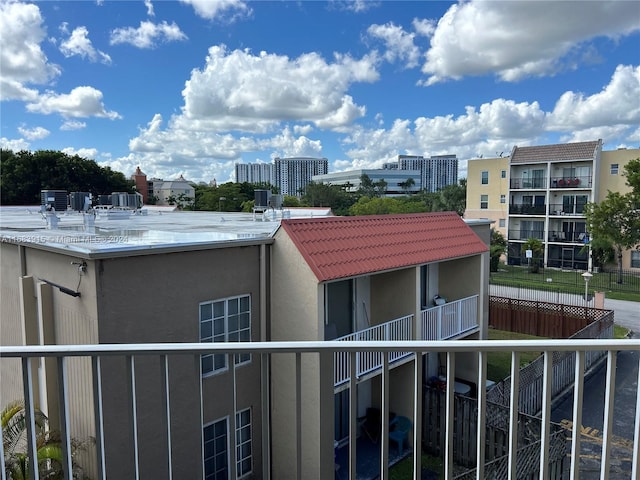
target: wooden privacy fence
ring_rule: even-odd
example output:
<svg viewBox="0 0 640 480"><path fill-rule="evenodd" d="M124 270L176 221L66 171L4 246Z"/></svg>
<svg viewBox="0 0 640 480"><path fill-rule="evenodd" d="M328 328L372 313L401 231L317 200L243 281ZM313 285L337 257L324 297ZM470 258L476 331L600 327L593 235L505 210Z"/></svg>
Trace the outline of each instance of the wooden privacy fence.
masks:
<svg viewBox="0 0 640 480"><path fill-rule="evenodd" d="M537 415L542 409L543 374L544 357L540 356L534 361L520 369L519 412L531 415ZM568 307L564 313L572 312L571 308L576 308L573 312L592 320L585 327L573 333L568 339L608 339L613 338L613 311L597 309L585 309L581 307ZM552 399L554 399L574 383L575 367L575 352L553 352L552 357L553 362ZM510 398L511 378L509 377L494 386L487 394L487 400L503 406L510 406ZM586 352L585 361L585 372L589 370L605 357L606 352L600 351ZM490 318L492 313L491 305L498 304L505 304L504 300L524 303L524 312L531 308L528 304L533 302L504 299L495 300L493 296L490 301ZM518 303L512 303L510 308L516 307ZM551 327L556 331L563 327ZM547 314L542 312L541 318ZM560 316L556 321L562 321Z"/></svg>
<svg viewBox="0 0 640 480"><path fill-rule="evenodd" d="M476 399L458 395L454 395L454 406L453 460L456 465L463 467L461 473L454 478L459 479L475 478L475 469L466 471L465 467L476 466L478 413ZM509 438L509 408L487 402L485 425L485 478L507 478ZM446 393L436 388L425 387L424 399L423 450L439 457L444 454L446 427ZM535 478L539 471L541 419L524 414L518 414L518 478ZM562 467L566 457L567 447L564 430L558 424L551 424L550 462L551 472L562 472ZM560 476L551 476L550 479L561 478Z"/></svg>
<svg viewBox="0 0 640 480"><path fill-rule="evenodd" d="M548 338L570 338L576 333L595 321L603 317L607 311L588 307L567 305L538 301L524 300L491 296L489 303L489 326L496 329L532 335Z"/></svg>

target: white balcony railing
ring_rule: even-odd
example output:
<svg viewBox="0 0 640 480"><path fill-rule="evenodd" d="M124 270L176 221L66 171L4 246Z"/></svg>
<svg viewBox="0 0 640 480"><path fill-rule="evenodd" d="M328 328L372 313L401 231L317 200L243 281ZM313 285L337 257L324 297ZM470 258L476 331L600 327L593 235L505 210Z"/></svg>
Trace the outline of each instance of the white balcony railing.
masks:
<svg viewBox="0 0 640 480"><path fill-rule="evenodd" d="M382 358L382 387L379 399L373 399L380 407L382 418L388 418L391 402L395 395L402 395L403 401L412 398L414 409L411 445L421 445L423 418L422 400L423 390L422 362L412 362L415 372L413 384L401 392L389 391L389 360L397 352L406 352L418 358L427 353L440 353L446 356L445 416L441 425L445 433L443 451L445 478L454 478L453 452L457 447L454 441L454 394L456 354L477 355L477 385L484 385L486 381L486 360L488 352L510 352L512 356L512 401L509 406L508 468L500 478L514 480L519 477L516 469L522 449L518 449L519 423L512 420L518 417L519 352L541 351L545 360L541 375L540 393L544 400L540 414L541 432L539 440L530 446L539 449L538 479L549 478L549 456L551 432L551 394L553 381L552 352L573 352L576 356L572 425L582 425L582 408L585 389L584 375L585 356L588 352L605 351L607 360L606 375L603 384L602 408L605 414L599 442L602 450L599 457L600 479L607 479L613 462L612 447L618 439L613 435L617 353L625 351L640 352L640 340L563 340L484 341L480 340L440 341L352 341L158 344L61 346L0 346L0 365L10 364L22 369L23 392L26 409L26 441L30 453L37 450L34 420L36 396L31 386L35 380L34 364L41 358L55 359L57 366L57 387L61 430L62 464L71 469L69 421L71 414L67 394L67 385L72 381L69 370L72 358L82 357L91 359L91 377L87 388L94 391L87 398L94 413L96 445L97 480L109 479L109 462L105 463L103 425L109 420L103 417L101 379L104 364L114 357L126 359L125 363L131 388L119 393L128 405L129 412L119 411L115 413L128 415L131 420L132 451L127 453L135 462L136 477L148 467L144 462L150 462L167 470L167 478L181 478L171 461L172 445L180 444L179 431L171 429L174 408L169 397L176 393L167 388L172 358L192 356L194 369L199 369L199 357L204 354L252 354L266 362L280 354L294 355L296 368L293 381L296 386L295 425L291 425L296 440L288 458L291 478L300 478L303 462L303 446L311 437L304 429L301 386L308 379L303 358L329 358L344 353L354 361L359 353L376 354ZM136 416L136 365L143 357L159 359L163 374L151 379L157 383L160 394L157 399L165 414L158 416ZM161 451L168 452L168 458L138 456L141 440L137 435L146 422L152 422L160 428L165 428L166 444ZM475 478L482 479L489 476L485 471L485 421L487 406L485 389L479 389L475 414L477 418L476 443L478 445ZM630 455L630 478L639 478L640 396L635 390L635 421L633 429L633 451ZM578 478L581 459L580 428L573 428L571 438L569 470L572 478ZM389 426L383 421L380 439L380 478L388 479ZM350 431L356 433L358 400L355 374L349 379ZM356 479L356 437L348 436L348 467L342 478ZM273 478L268 465L271 457L270 442L266 440L261 458L264 465L254 465L265 479ZM234 389L217 392L216 400L233 405ZM421 478L421 455L413 455L413 480ZM267 440L273 428L265 419L255 423ZM202 391L182 392L194 398L202 398ZM202 462L202 453L193 452L193 462ZM263 399L262 412L269 412L268 399ZM32 455L29 459L32 474L37 471ZM231 448L229 464L234 465L235 448ZM152 438L154 450L160 448L159 438ZM231 375L234 369L230 361Z"/></svg>
<svg viewBox="0 0 640 480"><path fill-rule="evenodd" d="M474 295L463 299L453 301L440 306L436 306L422 311L422 340L444 340L452 338L478 327L478 295Z"/></svg>
<svg viewBox="0 0 640 480"><path fill-rule="evenodd" d="M400 341L413 340L413 315L408 315L403 317L350 334L336 339L336 341ZM356 376L360 377L381 368L383 362L381 352L359 352L356 356ZM336 387L350 381L350 357L348 353L336 353L334 360L334 381ZM390 352L388 361L392 363L411 355L406 352Z"/></svg>

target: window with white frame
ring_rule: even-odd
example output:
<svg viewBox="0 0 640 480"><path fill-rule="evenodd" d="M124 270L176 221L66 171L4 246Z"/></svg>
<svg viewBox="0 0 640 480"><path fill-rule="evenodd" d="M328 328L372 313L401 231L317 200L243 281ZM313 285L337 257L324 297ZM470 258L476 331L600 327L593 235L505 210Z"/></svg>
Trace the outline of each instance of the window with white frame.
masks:
<svg viewBox="0 0 640 480"><path fill-rule="evenodd" d="M488 195L481 195L480 204L480 208L483 209L488 209Z"/></svg>
<svg viewBox="0 0 640 480"><path fill-rule="evenodd" d="M204 426L203 431L204 453L204 469L205 473L204 480L228 480L230 475L229 462L229 443L228 418L221 419ZM252 437L251 408L236 413L235 437L236 457L236 478L239 479L248 476L252 471Z"/></svg>
<svg viewBox="0 0 640 480"><path fill-rule="evenodd" d="M502 204L506 203L506 196L505 194L501 194L500 197L500 203Z"/></svg>
<svg viewBox="0 0 640 480"><path fill-rule="evenodd" d="M504 179L506 178L506 170L502 169L504 170L501 170L501 178Z"/></svg>
<svg viewBox="0 0 640 480"><path fill-rule="evenodd" d="M500 228L504 228L506 224L506 222L504 218L500 218L502 219L499 219L499 226Z"/></svg>
<svg viewBox="0 0 640 480"><path fill-rule="evenodd" d="M610 174L613 175L618 175L619 168L619 164L615 163L616 164L611 164L610 169Z"/></svg>
<svg viewBox="0 0 640 480"><path fill-rule="evenodd" d="M241 478L252 472L252 438L251 409L246 409L236 413L236 432L235 436L236 442L236 467L237 477Z"/></svg>
<svg viewBox="0 0 640 480"><path fill-rule="evenodd" d="M640 268L640 250L632 250L631 253L631 265L630 263L631 268Z"/></svg>
<svg viewBox="0 0 640 480"><path fill-rule="evenodd" d="M204 472L205 470L204 480L227 480L229 476L228 428L227 425L227 417L207 425L203 429L204 455Z"/></svg>
<svg viewBox="0 0 640 480"><path fill-rule="evenodd" d="M200 320L200 342L238 342L251 340L251 307L249 294L230 298L201 303L199 312ZM201 356L202 374L207 375L226 369L228 365L228 354L208 354ZM243 353L234 355L236 365L249 362L251 358L250 354Z"/></svg>
<svg viewBox="0 0 640 480"><path fill-rule="evenodd" d="M482 171L481 174L481 184L483 185L487 185L489 182L489 172L487 171Z"/></svg>

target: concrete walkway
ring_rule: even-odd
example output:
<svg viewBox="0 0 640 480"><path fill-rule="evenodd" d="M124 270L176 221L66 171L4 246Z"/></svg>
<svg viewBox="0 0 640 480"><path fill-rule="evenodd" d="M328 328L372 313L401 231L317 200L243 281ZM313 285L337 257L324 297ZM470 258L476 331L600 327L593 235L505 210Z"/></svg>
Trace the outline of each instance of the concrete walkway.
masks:
<svg viewBox="0 0 640 480"><path fill-rule="evenodd" d="M609 299L605 299L605 308L607 309L614 310L614 319L615 323L628 329L640 335L640 302Z"/></svg>

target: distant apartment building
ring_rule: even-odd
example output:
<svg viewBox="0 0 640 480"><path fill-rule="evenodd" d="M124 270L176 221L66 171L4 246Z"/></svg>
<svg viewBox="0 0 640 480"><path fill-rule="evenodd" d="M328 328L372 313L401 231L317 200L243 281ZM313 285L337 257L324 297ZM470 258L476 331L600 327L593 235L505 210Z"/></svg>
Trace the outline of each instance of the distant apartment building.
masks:
<svg viewBox="0 0 640 480"><path fill-rule="evenodd" d="M298 157L288 158L283 158L275 157L273 166L275 186L278 187L282 195L300 196L314 175L322 175L328 173L328 160L324 158Z"/></svg>
<svg viewBox="0 0 640 480"><path fill-rule="evenodd" d="M273 165L268 163L251 163L247 164L243 163L239 163L235 165L236 183L252 183L250 184L266 183L274 185L273 170Z"/></svg>
<svg viewBox="0 0 640 480"><path fill-rule="evenodd" d="M508 242L508 264L524 264L526 259L521 246L531 237L542 241L544 248L544 265L550 267L587 270L593 267L587 246L589 242L589 230L584 213L586 203L603 201L609 191L626 193L629 189L622 174L625 165L631 160L640 157L640 149L621 149L603 152L601 140L583 142L525 147L514 147L509 157L470 160L468 166L466 218L490 218L496 222L495 227L506 235ZM623 253L623 269L640 269L640 250L634 249Z"/></svg>
<svg viewBox="0 0 640 480"><path fill-rule="evenodd" d="M346 191L351 192L355 192L360 189L362 176L366 174L374 184L383 180L387 184L385 196L392 196L405 195L419 192L422 188L420 181L420 172L416 170L378 169L360 169L347 171L330 173L323 175L315 175L311 178L314 182L327 184L344 186Z"/></svg>
<svg viewBox="0 0 640 480"><path fill-rule="evenodd" d="M487 218L494 221L493 227L507 239L507 226L509 199L509 157L499 157L495 158L481 158L469 160L467 170L467 188L466 209L464 215L464 219L480 219Z"/></svg>
<svg viewBox="0 0 640 480"><path fill-rule="evenodd" d="M433 156L426 158L420 155L398 155L398 166L400 170L419 170L422 189L428 192L435 192L443 188L448 185L456 184L458 180L458 161L457 157L454 153L453 155L443 155Z"/></svg>

